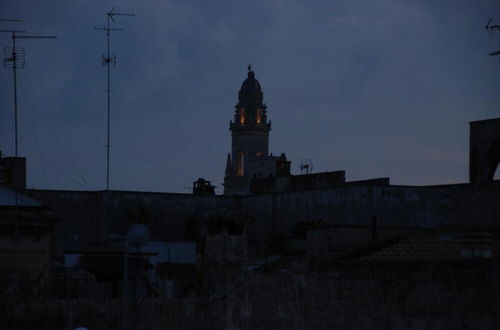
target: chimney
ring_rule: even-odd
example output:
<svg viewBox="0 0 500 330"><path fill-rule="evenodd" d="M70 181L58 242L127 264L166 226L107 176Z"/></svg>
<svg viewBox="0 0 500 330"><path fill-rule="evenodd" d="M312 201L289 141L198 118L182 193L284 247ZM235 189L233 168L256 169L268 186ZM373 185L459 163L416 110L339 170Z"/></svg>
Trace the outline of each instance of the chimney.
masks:
<svg viewBox="0 0 500 330"><path fill-rule="evenodd" d="M16 190L26 190L26 157L7 157L2 159L4 167L9 172L7 183L10 187Z"/></svg>
<svg viewBox="0 0 500 330"><path fill-rule="evenodd" d="M197 181L193 182L193 195L204 196L214 196L215 194L215 186L211 185L210 181L208 181L203 178L199 178Z"/></svg>

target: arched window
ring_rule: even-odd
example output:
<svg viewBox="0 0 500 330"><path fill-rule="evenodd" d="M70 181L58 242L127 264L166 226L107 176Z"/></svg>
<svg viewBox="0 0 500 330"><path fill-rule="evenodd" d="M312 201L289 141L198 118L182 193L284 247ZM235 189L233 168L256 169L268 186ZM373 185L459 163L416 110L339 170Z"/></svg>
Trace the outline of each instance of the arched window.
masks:
<svg viewBox="0 0 500 330"><path fill-rule="evenodd" d="M245 123L245 109L241 108L243 109L240 109L240 125L242 125L242 127Z"/></svg>
<svg viewBox="0 0 500 330"><path fill-rule="evenodd" d="M256 124L259 125L260 125L261 121L261 109L257 109L256 112Z"/></svg>
<svg viewBox="0 0 500 330"><path fill-rule="evenodd" d="M244 176L244 169L245 153L243 152L238 152L237 157L237 176Z"/></svg>

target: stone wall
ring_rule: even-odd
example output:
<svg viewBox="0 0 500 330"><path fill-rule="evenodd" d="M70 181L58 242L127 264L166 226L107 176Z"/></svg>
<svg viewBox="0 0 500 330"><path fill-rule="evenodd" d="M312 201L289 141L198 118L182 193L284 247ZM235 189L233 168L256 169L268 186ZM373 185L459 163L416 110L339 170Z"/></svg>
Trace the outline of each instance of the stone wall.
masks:
<svg viewBox="0 0 500 330"><path fill-rule="evenodd" d="M241 212L251 214L256 220L248 226L250 243L256 243L266 231L274 231L289 233L292 229L295 223L302 221L320 221L327 225L371 225L371 219L373 215L378 216L378 226L434 227L450 225L449 217L450 195L448 189L434 188L390 186L350 186L319 190L283 193L245 197L241 199Z"/></svg>
<svg viewBox="0 0 500 330"><path fill-rule="evenodd" d="M377 216L378 227L419 228L427 228L469 226L499 226L500 220L500 180L486 183L422 187L398 186L351 186L309 191L291 192L250 196L241 198L241 211L255 217L255 222L249 225L249 239L254 244L264 232L274 231L289 233L295 223L302 221L320 221L326 225L371 226L372 216Z"/></svg>
<svg viewBox="0 0 500 330"><path fill-rule="evenodd" d="M147 224L152 234L151 240L165 240L180 241L189 239L191 228L200 216L218 207L233 207L234 199L221 196L197 196L189 194L159 193L115 191L103 192L32 190L29 194L42 201L43 205L48 205L55 214L61 218L56 229L56 253L60 254L64 250L91 249L101 249L110 234L125 234L130 225L137 222L142 222Z"/></svg>
<svg viewBox="0 0 500 330"><path fill-rule="evenodd" d="M107 192L59 191L33 190L30 194L39 199L61 218L56 230L56 253L66 249L101 249L109 233L124 234L130 224L140 221L147 223L153 234L153 239L166 240L185 240L192 229L193 224L201 215L218 207L234 207L253 218L248 227L249 243L259 245L268 232L290 233L295 223L302 221L320 221L327 225L341 225L370 226L372 216L377 216L379 227L423 227L428 228L462 226L496 226L500 221L500 181L486 183L454 185L428 187L388 186L373 186L357 185L310 191L303 191L239 197L221 196L196 196L188 194L157 193L112 191ZM109 213L105 212L109 204Z"/></svg>
<svg viewBox="0 0 500 330"><path fill-rule="evenodd" d="M494 294L495 281L489 263L476 264L424 266L393 265L351 266L323 273L255 273L229 278L231 285L226 285L227 291L223 291L223 285L219 286L219 297L226 298L216 302L214 295L210 306L212 315L219 315L219 326L223 324L226 329L418 329L498 329L498 324L495 318L495 309L499 302L499 297Z"/></svg>
<svg viewBox="0 0 500 330"><path fill-rule="evenodd" d="M191 294L181 300L171 300L147 299L132 301L129 306L129 329L291 329L398 329L499 329L497 314L499 299L496 279L499 274L493 272L489 261L470 262L466 264L446 263L418 265L414 264L341 264L328 271L311 273L275 272L251 272L235 267L215 267L205 272L203 288L199 295ZM86 326L92 330L111 330L120 328L122 309L120 300L97 301L93 300L66 301L62 300L46 300L24 304L0 304L0 311L3 317L0 329L12 329L13 323L28 329L66 329L70 326Z"/></svg>

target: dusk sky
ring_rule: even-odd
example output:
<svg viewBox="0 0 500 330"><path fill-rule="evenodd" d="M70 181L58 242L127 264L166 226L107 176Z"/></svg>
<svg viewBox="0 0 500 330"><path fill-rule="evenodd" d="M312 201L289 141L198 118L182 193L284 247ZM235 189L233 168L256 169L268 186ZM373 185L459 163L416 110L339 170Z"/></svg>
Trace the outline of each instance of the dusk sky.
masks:
<svg viewBox="0 0 500 330"><path fill-rule="evenodd" d="M269 150L274 154L285 152L295 174L302 159L311 159L315 172L345 170L347 181L389 176L392 184L423 185L466 182L468 178L469 121L500 117L500 56L492 57L487 54L500 48L500 31L490 36L484 28L489 18L500 25L500 2L491 0L415 1L387 0L345 0L179 1L1 0L0 18L21 18L23 23L0 22L0 29L21 29L32 35L57 35L57 40L18 40L18 45L26 50L26 67L18 73L20 136L20 155L28 158L28 187L42 189L100 190L105 189L106 157L106 69L101 63L101 54L106 53L105 32L93 30L106 25L106 12L116 5L116 11L136 13L136 17L117 17L114 26L126 30L112 33L111 52L117 57L117 65L112 70L111 189L189 193L193 181L200 177L211 180L221 194L226 157L230 147L229 122L233 117L238 92L250 63L262 87L272 126ZM4 156L13 156L13 75L10 69L0 69L0 148ZM11 46L10 34L1 34L1 47Z"/></svg>

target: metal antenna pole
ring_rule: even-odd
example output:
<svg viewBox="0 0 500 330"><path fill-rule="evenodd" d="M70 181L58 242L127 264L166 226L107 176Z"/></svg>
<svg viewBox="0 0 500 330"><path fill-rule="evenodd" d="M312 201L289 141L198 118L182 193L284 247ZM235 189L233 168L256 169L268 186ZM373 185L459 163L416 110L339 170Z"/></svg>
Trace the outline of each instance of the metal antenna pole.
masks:
<svg viewBox="0 0 500 330"><path fill-rule="evenodd" d="M15 30L11 30L12 36L12 40L13 44L11 58L13 66L14 76L14 96L15 118L15 148L16 158L17 156L17 85L16 64L16 60L17 58L15 48L16 50L15 44L15 40L14 36L16 32L21 33L25 33L25 31ZM22 20L20 19L14 19L0 18L0 22L22 22ZM6 30L2 32L6 32L9 30Z"/></svg>
<svg viewBox="0 0 500 330"><path fill-rule="evenodd" d="M13 68L14 90L14 110L15 132L15 154L14 152L16 159L18 156L18 115L17 92L17 67L16 62L17 58L16 47L16 41L15 32L13 32L12 35L12 61L13 65L12 70Z"/></svg>
<svg viewBox="0 0 500 330"><path fill-rule="evenodd" d="M107 151L106 160L106 194L105 225L110 215L109 202L109 189L110 167L110 123L111 117L110 113L111 107L111 64L116 65L116 57L111 55L110 50L110 31L123 31L123 28L110 28L110 20L115 22L114 16L135 16L134 14L128 13L118 13L114 12L115 6L107 14L107 25L103 28L94 28L94 30L99 30L106 31L107 47L106 55L102 57L102 65L107 65L107 142L106 147ZM127 271L124 271L124 287L122 296L123 302L122 329L126 330L128 327L127 323L128 313L128 279L125 275L126 273L128 276L128 247L125 241L124 266L127 270Z"/></svg>
<svg viewBox="0 0 500 330"><path fill-rule="evenodd" d="M107 146L106 177L106 190L109 191L109 172L110 150L110 61L110 21L110 17L108 13L107 18L107 58L106 56L107 62L107 141L106 148ZM116 61L114 61L113 65L116 65Z"/></svg>
<svg viewBox="0 0 500 330"><path fill-rule="evenodd" d="M5 57L4 62L4 68L12 68L13 72L14 104L14 118L15 124L14 130L15 152L14 152L16 159L18 156L18 132L17 99L17 68L19 63L21 68L24 68L24 49L16 49L16 33L26 33L22 30L0 30L0 32L11 33L12 45L11 49L5 47L4 52Z"/></svg>
<svg viewBox="0 0 500 330"><path fill-rule="evenodd" d="M55 36L47 36L25 35L16 35L19 33L24 33L27 31L17 30L0 30L0 32L11 33L12 45L12 49L6 48L4 50L5 56L4 63L4 67L8 68L12 68L13 72L14 80L14 108L15 130L15 157L18 157L18 119L17 84L17 68L24 68L25 62L24 55L25 57L24 49L20 48L16 48L16 39L55 39Z"/></svg>
<svg viewBox="0 0 500 330"><path fill-rule="evenodd" d="M16 39L55 39L55 36L38 36L16 35L19 33L25 33L25 31L17 30L0 30L0 32L11 34L12 42L12 49L6 48L4 50L5 55L4 62L4 67L8 68L12 68L14 79L14 98L15 140L15 156L16 160L12 169L12 184L15 184L17 180L18 144L18 113L17 90L17 68L24 68L25 62L25 57L24 49L20 48L16 48ZM14 186L15 198L14 221L14 271L16 280L19 281L18 276L18 268L19 260L18 252L19 230L19 218L18 214L19 198L18 187ZM17 299L18 286L16 282L15 287L15 296Z"/></svg>
<svg viewBox="0 0 500 330"><path fill-rule="evenodd" d="M111 93L110 81L111 77L110 73L111 71L110 64L116 65L116 57L114 56L112 57L110 53L110 31L123 31L123 28L110 28L110 20L114 22L114 16L135 16L135 14L125 13L118 13L114 12L115 7L113 7L110 12L107 13L107 26L103 28L94 28L94 30L101 30L106 31L107 41L107 52L105 57L102 57L102 65L107 65L107 142L106 147L107 151L106 162L106 191L109 191L110 164L110 123L111 115L110 117L111 99L110 101Z"/></svg>

